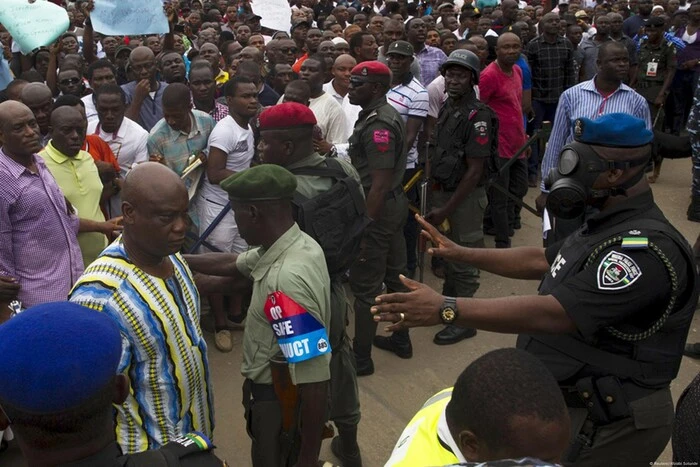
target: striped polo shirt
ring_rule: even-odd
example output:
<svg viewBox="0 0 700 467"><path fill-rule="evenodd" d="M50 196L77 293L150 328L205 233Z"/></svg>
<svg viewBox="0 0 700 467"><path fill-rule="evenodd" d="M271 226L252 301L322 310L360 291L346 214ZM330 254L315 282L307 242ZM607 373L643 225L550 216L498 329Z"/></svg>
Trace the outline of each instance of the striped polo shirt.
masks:
<svg viewBox="0 0 700 467"><path fill-rule="evenodd" d="M401 116L405 124L409 117L427 118L429 107L429 99L427 90L417 79L413 78L405 84L400 84L391 88L387 95L387 100ZM408 151L407 162L406 168L414 168L418 160L417 137L412 146Z"/></svg>

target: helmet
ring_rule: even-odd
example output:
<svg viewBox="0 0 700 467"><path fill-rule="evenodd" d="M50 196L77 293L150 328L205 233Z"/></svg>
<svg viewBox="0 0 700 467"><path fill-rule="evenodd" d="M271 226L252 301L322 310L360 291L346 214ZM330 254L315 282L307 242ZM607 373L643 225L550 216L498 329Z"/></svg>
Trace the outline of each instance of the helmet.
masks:
<svg viewBox="0 0 700 467"><path fill-rule="evenodd" d="M453 51L442 65L440 69L442 75L444 76L446 70L449 66L453 66L455 65L464 67L472 71L474 84L478 84L480 71L480 61L476 54L468 50L462 49L458 49Z"/></svg>

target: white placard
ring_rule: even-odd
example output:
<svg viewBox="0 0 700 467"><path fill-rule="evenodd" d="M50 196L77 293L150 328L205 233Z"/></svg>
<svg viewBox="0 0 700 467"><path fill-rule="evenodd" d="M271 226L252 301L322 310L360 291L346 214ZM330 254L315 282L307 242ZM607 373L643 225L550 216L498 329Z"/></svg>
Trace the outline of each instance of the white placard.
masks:
<svg viewBox="0 0 700 467"><path fill-rule="evenodd" d="M291 24L291 8L287 0L256 0L251 3L252 11L261 17L261 25L268 28L289 33Z"/></svg>

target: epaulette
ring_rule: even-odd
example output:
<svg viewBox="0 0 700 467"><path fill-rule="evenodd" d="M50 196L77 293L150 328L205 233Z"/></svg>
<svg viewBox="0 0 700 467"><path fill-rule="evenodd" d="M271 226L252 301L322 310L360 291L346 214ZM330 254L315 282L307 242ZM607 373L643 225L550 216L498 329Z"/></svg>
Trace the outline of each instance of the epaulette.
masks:
<svg viewBox="0 0 700 467"><path fill-rule="evenodd" d="M629 236L623 237L621 243L621 249L649 249L649 242L648 237L642 236L642 232L638 230L631 230L628 232Z"/></svg>

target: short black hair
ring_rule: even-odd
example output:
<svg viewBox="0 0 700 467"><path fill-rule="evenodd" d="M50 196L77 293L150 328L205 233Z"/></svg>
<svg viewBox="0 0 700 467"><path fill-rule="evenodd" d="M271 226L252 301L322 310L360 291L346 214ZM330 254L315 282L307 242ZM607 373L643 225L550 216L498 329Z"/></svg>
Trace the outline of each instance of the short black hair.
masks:
<svg viewBox="0 0 700 467"><path fill-rule="evenodd" d="M102 86L95 90L94 97L96 103L100 96L105 95L119 95L123 104L126 105L126 96L124 92L121 87L115 84L107 84Z"/></svg>
<svg viewBox="0 0 700 467"><path fill-rule="evenodd" d="M162 98L162 104L164 108L173 109L180 109L191 106L191 99L190 90L188 86L182 83L172 83L165 88Z"/></svg>
<svg viewBox="0 0 700 467"><path fill-rule="evenodd" d="M92 80L93 75L95 70L99 69L108 68L110 69L115 77L116 79L117 72L116 67L107 59L99 59L94 62L90 64L86 72L86 76L88 80Z"/></svg>
<svg viewBox="0 0 700 467"><path fill-rule="evenodd" d="M600 45L597 58L597 61L602 61L611 51L613 49L623 50L628 51L624 43L615 41L607 41Z"/></svg>
<svg viewBox="0 0 700 467"><path fill-rule="evenodd" d="M224 87L224 95L227 97L234 97L238 88L242 84L255 84L253 80L247 77L243 76L234 76L233 78L229 79L226 83Z"/></svg>
<svg viewBox="0 0 700 467"><path fill-rule="evenodd" d="M244 61L239 63L237 67L235 76L247 77L248 78L258 86L262 81L261 71L259 66L255 63L250 61Z"/></svg>
<svg viewBox="0 0 700 467"><path fill-rule="evenodd" d="M317 53L310 56L305 60L313 60L319 63L319 71L322 73L326 73L328 68L325 59L326 57L322 55Z"/></svg>
<svg viewBox="0 0 700 467"><path fill-rule="evenodd" d="M446 408L446 418L450 429L454 432L469 430L473 432L489 446L510 445L516 436L508 423L511 418L517 416L532 417L542 421L554 421L565 420L568 416L568 411L558 384L553 375L538 358L525 351L513 348L506 348L487 353L470 364L456 380L451 399Z"/></svg>
<svg viewBox="0 0 700 467"><path fill-rule="evenodd" d="M85 108L84 102L78 96L67 94L59 96L54 102L53 109L54 110L60 107L66 106L75 107L76 105L80 105Z"/></svg>
<svg viewBox="0 0 700 467"><path fill-rule="evenodd" d="M350 37L349 44L350 54L354 56L355 52L355 48L362 46L365 36L369 36L374 37L372 33L365 31L361 31L356 33Z"/></svg>

